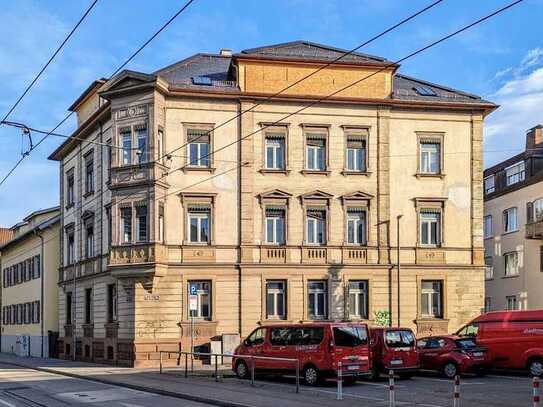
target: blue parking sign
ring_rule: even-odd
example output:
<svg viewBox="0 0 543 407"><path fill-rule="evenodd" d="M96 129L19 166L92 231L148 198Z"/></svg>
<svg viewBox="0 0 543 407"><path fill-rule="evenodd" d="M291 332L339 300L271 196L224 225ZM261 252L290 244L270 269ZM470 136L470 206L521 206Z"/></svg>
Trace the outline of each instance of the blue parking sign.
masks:
<svg viewBox="0 0 543 407"><path fill-rule="evenodd" d="M190 284L190 295L196 295L197 293L197 286L194 284Z"/></svg>

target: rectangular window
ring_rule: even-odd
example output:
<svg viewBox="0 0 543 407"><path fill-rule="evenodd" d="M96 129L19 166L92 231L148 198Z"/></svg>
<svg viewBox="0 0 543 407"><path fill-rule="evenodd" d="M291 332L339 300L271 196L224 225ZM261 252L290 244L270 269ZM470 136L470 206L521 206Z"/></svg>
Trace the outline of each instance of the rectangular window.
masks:
<svg viewBox="0 0 543 407"><path fill-rule="evenodd" d="M33 306L34 304L33 323L36 323L34 324L40 323L41 319L41 303L38 299L37 301L34 301Z"/></svg>
<svg viewBox="0 0 543 407"><path fill-rule="evenodd" d="M94 161L92 155L92 153L91 153L85 157L85 190L86 194L90 194L94 192Z"/></svg>
<svg viewBox="0 0 543 407"><path fill-rule="evenodd" d="M190 243L210 243L210 207L191 207L188 211L189 239Z"/></svg>
<svg viewBox="0 0 543 407"><path fill-rule="evenodd" d="M322 171L326 170L326 139L325 135L317 133L310 133L306 135L306 169L312 171Z"/></svg>
<svg viewBox="0 0 543 407"><path fill-rule="evenodd" d="M420 141L420 165L419 172L422 174L439 174L441 171L441 143L438 141Z"/></svg>
<svg viewBox="0 0 543 407"><path fill-rule="evenodd" d="M132 207L124 207L120 209L120 225L121 243L132 243Z"/></svg>
<svg viewBox="0 0 543 407"><path fill-rule="evenodd" d="M285 170L285 135L282 133L266 133L265 142L265 168L275 170Z"/></svg>
<svg viewBox="0 0 543 407"><path fill-rule="evenodd" d="M67 206L71 206L74 204L75 200L75 186L74 173L73 169L69 171L68 170L66 184L67 182L66 195L66 204Z"/></svg>
<svg viewBox="0 0 543 407"><path fill-rule="evenodd" d="M485 262L485 279L489 280L492 279L493 279L493 257L491 256L486 256L484 260Z"/></svg>
<svg viewBox="0 0 543 407"><path fill-rule="evenodd" d="M506 304L507 310L518 310L517 300L516 296L507 296L506 299Z"/></svg>
<svg viewBox="0 0 543 407"><path fill-rule="evenodd" d="M491 297L485 297L484 308L484 312L490 312L492 309L492 304Z"/></svg>
<svg viewBox="0 0 543 407"><path fill-rule="evenodd" d="M89 288L85 289L85 317L84 315L85 324L90 324L92 321L93 298L93 293L92 288Z"/></svg>
<svg viewBox="0 0 543 407"><path fill-rule="evenodd" d="M138 164L146 163L148 160L148 144L147 140L148 138L147 129L147 125L139 125L135 126L135 130L137 143L137 152Z"/></svg>
<svg viewBox="0 0 543 407"><path fill-rule="evenodd" d="M85 257L88 258L92 258L94 255L94 228L92 224L87 224L85 230Z"/></svg>
<svg viewBox="0 0 543 407"><path fill-rule="evenodd" d="M142 242L148 240L148 216L147 205L140 205L136 207L136 221L137 241Z"/></svg>
<svg viewBox="0 0 543 407"><path fill-rule="evenodd" d="M443 281L425 281L423 280L421 284L421 313L422 317L431 318L443 318Z"/></svg>
<svg viewBox="0 0 543 407"><path fill-rule="evenodd" d="M309 281L308 284L308 315L310 319L326 319L327 315L327 283L324 281Z"/></svg>
<svg viewBox="0 0 543 407"><path fill-rule="evenodd" d="M122 156L122 165L130 165L132 162L132 135L130 129L126 129L121 132Z"/></svg>
<svg viewBox="0 0 543 407"><path fill-rule="evenodd" d="M109 284L107 287L107 319L108 323L117 322L117 309L118 305L117 288L115 284Z"/></svg>
<svg viewBox="0 0 543 407"><path fill-rule="evenodd" d="M492 193L495 192L495 180L494 175L491 175L484 178L484 194L487 195Z"/></svg>
<svg viewBox="0 0 543 407"><path fill-rule="evenodd" d="M208 281L193 281L189 283L189 296L192 295L196 296L197 305L195 310L189 310L189 316L200 319L211 320L211 283Z"/></svg>
<svg viewBox="0 0 543 407"><path fill-rule="evenodd" d="M159 208L158 229L158 233L159 241L164 242L165 236L164 232L165 222L164 204L163 203L159 203Z"/></svg>
<svg viewBox="0 0 543 407"><path fill-rule="evenodd" d="M112 140L108 139L106 143L107 144L106 151L106 157L107 181L110 181L111 179L112 158Z"/></svg>
<svg viewBox="0 0 543 407"><path fill-rule="evenodd" d="M518 208L515 207L507 209L503 212L503 227L504 233L513 232L518 230L517 215L517 209Z"/></svg>
<svg viewBox="0 0 543 407"><path fill-rule="evenodd" d="M106 210L107 228L107 247L111 249L112 239L112 219L111 208L107 206Z"/></svg>
<svg viewBox="0 0 543 407"><path fill-rule="evenodd" d="M532 207L533 205L533 221L537 222L543 220L543 199L538 199L533 202Z"/></svg>
<svg viewBox="0 0 543 407"><path fill-rule="evenodd" d="M366 172L367 168L366 161L366 142L364 138L360 136L351 135L347 137L346 146L346 170L356 172Z"/></svg>
<svg viewBox="0 0 543 407"><path fill-rule="evenodd" d="M75 231L71 230L66 232L67 234L67 264L69 265L74 263L75 261L75 243L74 232Z"/></svg>
<svg viewBox="0 0 543 407"><path fill-rule="evenodd" d="M525 165L524 161L515 164L506 168L505 171L506 181L506 185L509 186L519 182L524 181L525 177Z"/></svg>
<svg viewBox="0 0 543 407"><path fill-rule="evenodd" d="M266 243L270 244L285 245L285 210L282 208L266 208Z"/></svg>
<svg viewBox="0 0 543 407"><path fill-rule="evenodd" d="M162 129L158 129L157 142L157 152L158 156L157 159L160 163L164 163L165 154L164 145L164 133Z"/></svg>
<svg viewBox="0 0 543 407"><path fill-rule="evenodd" d="M368 319L368 282L365 280L361 281L350 281L348 288L349 313L350 319Z"/></svg>
<svg viewBox="0 0 543 407"><path fill-rule="evenodd" d="M484 238L487 238L492 237L493 232L492 225L492 217L491 215L487 215L488 216L484 216L483 220L484 220L483 228L484 230Z"/></svg>
<svg viewBox="0 0 543 407"><path fill-rule="evenodd" d="M347 208L347 228L346 232L347 236L347 243L354 245L366 245L366 213L364 209L358 208Z"/></svg>
<svg viewBox="0 0 543 407"><path fill-rule="evenodd" d="M71 325L72 323L72 294L73 293L70 292L66 293L66 304L65 308L66 316L66 325Z"/></svg>
<svg viewBox="0 0 543 407"><path fill-rule="evenodd" d="M286 281L268 281L266 284L266 310L268 319L286 319Z"/></svg>
<svg viewBox="0 0 543 407"><path fill-rule="evenodd" d="M194 167L210 167L210 131L201 129L187 129L187 136L189 164L187 165Z"/></svg>
<svg viewBox="0 0 543 407"><path fill-rule="evenodd" d="M306 215L306 243L319 245L326 244L326 211L322 209L308 209Z"/></svg>
<svg viewBox="0 0 543 407"><path fill-rule="evenodd" d="M519 274L518 263L518 253L516 252L512 252L508 253L504 253L505 272L505 276L514 276Z"/></svg>
<svg viewBox="0 0 543 407"><path fill-rule="evenodd" d="M422 209L419 215L420 223L419 227L420 231L420 244L427 246L439 246L441 243L441 213L438 211L427 209Z"/></svg>

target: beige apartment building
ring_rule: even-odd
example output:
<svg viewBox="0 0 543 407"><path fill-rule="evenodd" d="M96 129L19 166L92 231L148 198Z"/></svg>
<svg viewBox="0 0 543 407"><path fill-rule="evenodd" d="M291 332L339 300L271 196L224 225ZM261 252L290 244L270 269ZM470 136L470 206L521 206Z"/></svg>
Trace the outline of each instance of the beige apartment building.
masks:
<svg viewBox="0 0 543 407"><path fill-rule="evenodd" d="M509 309L543 309L543 141L543 126L539 125L527 131L525 151L485 170L484 175L485 208L484 225L486 276L485 310L489 311Z"/></svg>
<svg viewBox="0 0 543 407"><path fill-rule="evenodd" d="M58 337L58 275L59 261L60 207L54 207L33 212L11 228L11 238L0 246L0 269L2 273L2 286L0 300L1 317L0 324L0 352L15 353L21 356L47 357L56 355L56 345Z"/></svg>
<svg viewBox="0 0 543 407"><path fill-rule="evenodd" d="M414 328L419 335L453 331L482 311L484 295L482 133L484 118L497 106L476 96L398 73L399 66L379 57L354 53L282 92L287 87L340 56L345 51L303 40L242 51L195 55L153 73L124 71L109 80L96 80L70 108L77 113L79 129L49 157L60 162L61 220L61 255L59 299L61 351L68 357L139 366L157 364L158 350L189 350L192 331L197 347L227 334L247 335L257 326L285 321L354 320L375 324L391 322ZM401 260L400 295L398 300L398 254ZM400 242L397 238L397 220L400 215Z"/></svg>

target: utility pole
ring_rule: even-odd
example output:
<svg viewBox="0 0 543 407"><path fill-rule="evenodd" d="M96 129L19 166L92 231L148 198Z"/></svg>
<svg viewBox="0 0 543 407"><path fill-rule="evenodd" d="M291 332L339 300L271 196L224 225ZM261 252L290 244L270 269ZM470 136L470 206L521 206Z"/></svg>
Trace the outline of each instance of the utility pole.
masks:
<svg viewBox="0 0 543 407"><path fill-rule="evenodd" d="M400 327L400 273L401 269L400 252L400 219L404 216L401 214L397 216L397 326Z"/></svg>

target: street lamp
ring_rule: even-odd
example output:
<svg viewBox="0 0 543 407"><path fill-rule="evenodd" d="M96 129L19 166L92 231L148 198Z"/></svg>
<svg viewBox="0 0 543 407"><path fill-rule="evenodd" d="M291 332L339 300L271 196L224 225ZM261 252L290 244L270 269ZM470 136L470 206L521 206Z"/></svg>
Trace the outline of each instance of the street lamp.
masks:
<svg viewBox="0 0 543 407"><path fill-rule="evenodd" d="M400 327L400 271L401 267L400 254L400 219L404 216L401 214L397 216L397 326Z"/></svg>

